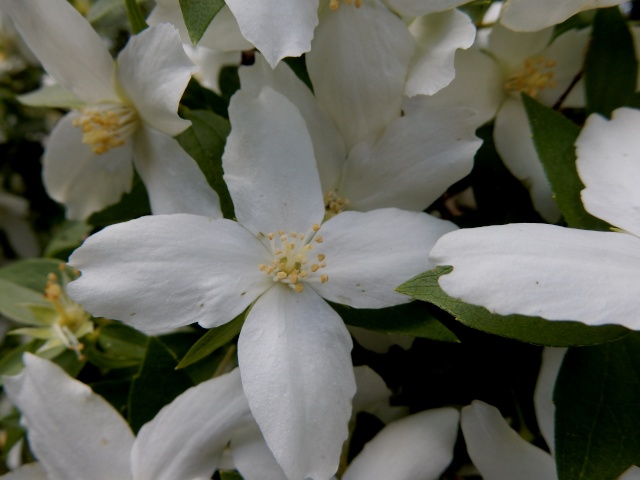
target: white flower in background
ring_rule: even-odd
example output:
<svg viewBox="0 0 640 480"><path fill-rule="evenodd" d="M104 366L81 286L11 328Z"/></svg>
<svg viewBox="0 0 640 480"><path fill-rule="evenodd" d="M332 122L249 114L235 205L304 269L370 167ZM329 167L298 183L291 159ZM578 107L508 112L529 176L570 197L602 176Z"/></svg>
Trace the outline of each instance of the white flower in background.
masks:
<svg viewBox="0 0 640 480"><path fill-rule="evenodd" d="M241 52L255 48L241 35L237 22L226 5L221 9L213 20L196 46L191 43L178 0L156 0L156 5L147 19L148 25L156 25L162 23L171 23L178 29L183 40L185 50L190 59L199 67L199 71L194 74L195 78L204 86L219 94L218 77L221 69L228 65L239 65L241 61Z"/></svg>
<svg viewBox="0 0 640 480"><path fill-rule="evenodd" d="M552 40L553 29L549 28L538 32L524 33L513 32L497 23L492 29L486 46L479 44L483 51L476 48L458 52L455 65L456 77L451 84L434 95L420 100L427 107L454 105L465 105L477 111L477 127L496 116L493 136L496 149L507 167L529 190L535 208L545 220L553 223L559 220L560 214L535 148L527 116L520 97L522 91L550 108L554 105L571 85L581 68L589 36L589 30L570 30Z"/></svg>
<svg viewBox="0 0 640 480"><path fill-rule="evenodd" d="M5 0L0 6L13 20L17 29L51 76L59 83L60 87L46 88L21 98L28 104L74 108L55 127L46 145L43 174L45 186L50 196L66 206L68 218L80 220L116 202L131 188L134 165L146 185L153 213L189 212L220 216L218 199L196 164L171 137L183 131L190 123L176 115L179 101L194 68L184 53L177 31L169 25L159 25L132 37L115 62L100 38L85 19L66 0Z"/></svg>
<svg viewBox="0 0 640 480"><path fill-rule="evenodd" d="M553 391L566 349L545 348L543 355L543 359L534 397L534 404L541 433L551 452L550 454L522 438L510 427L497 408L477 400L462 409L461 425L470 458L485 480L557 480L556 466L553 456L555 451L554 444L555 408L553 401ZM618 480L640 480L640 468L631 466Z"/></svg>
<svg viewBox="0 0 640 480"><path fill-rule="evenodd" d="M512 30L532 32L559 24L575 14L590 9L608 7L625 3L626 0L566 0L562 1L550 0L505 0L500 19L501 23Z"/></svg>
<svg viewBox="0 0 640 480"><path fill-rule="evenodd" d="M38 255L40 250L37 239L27 219L29 211L29 204L27 200L21 197L0 190L0 229L2 229L11 247L18 256L25 258L34 257Z"/></svg>
<svg viewBox="0 0 640 480"><path fill-rule="evenodd" d="M405 277L428 267L426 252L438 237L456 227L422 213L388 209L365 213L345 212L323 223L325 208L312 144L304 121L293 104L276 92L266 87L257 97L241 90L233 97L229 110L232 127L223 158L223 167L238 222L191 215L151 216L109 227L88 239L72 256L69 262L83 272L81 278L70 285L71 296L95 314L121 320L143 330L150 331L198 323L207 329L227 323L250 306L238 343L238 356L245 394L270 449L289 478L328 478L336 471L342 444L346 437L355 387L350 355L351 339L342 320L322 298L358 308L379 308L404 303L408 299L393 290Z"/></svg>
<svg viewBox="0 0 640 480"><path fill-rule="evenodd" d="M70 377L56 364L27 353L23 357L25 368L18 376L4 377L5 389L10 400L22 412L22 424L27 428L29 444L40 465L28 464L0 478L8 480L114 480L203 480L211 477L233 432L253 420L242 392L242 385L237 371L204 382L187 390L162 409L155 418L143 426L136 437L125 420L110 404L84 384Z"/></svg>
<svg viewBox="0 0 640 480"><path fill-rule="evenodd" d="M254 66L240 68L242 90L252 92L255 96L265 86L272 88L285 96L295 104L305 121L313 143L327 214L333 215L345 210L367 211L379 208L394 207L421 212L443 194L447 188L470 172L473 164L473 157L482 142L474 136L475 128L469 119L470 113L463 109L452 108L412 109L403 116L399 112L389 123L374 127L364 140L349 148L349 134L342 131L341 124L334 123L325 112L324 106L297 77L286 64L282 63L272 70L259 54ZM361 96L369 104L376 104L380 98ZM345 111L346 118L356 121L360 116ZM318 79L312 78L315 86L327 77ZM336 91L347 88L336 83ZM403 96L401 89L397 93L399 102ZM410 104L413 98L405 101Z"/></svg>
<svg viewBox="0 0 640 480"><path fill-rule="evenodd" d="M23 69L30 64L37 64L37 60L33 56L20 37L11 20L7 15L0 12L0 75L7 73L12 73Z"/></svg>
<svg viewBox="0 0 640 480"><path fill-rule="evenodd" d="M640 164L637 160L640 149L640 140L637 134L640 123L640 111L627 108L615 110L610 121L596 115L590 116L576 143L578 173L586 187L582 192L582 201L588 212L622 230L611 232L587 231L540 224L514 224L462 230L445 236L437 243L430 255L431 261L439 265L453 265L453 271L439 279L440 286L450 295L469 303L483 305L491 311L504 315L515 313L543 317L550 320L572 320L591 325L618 324L637 330L640 326L637 313L640 309L640 197L637 183L640 173Z"/></svg>

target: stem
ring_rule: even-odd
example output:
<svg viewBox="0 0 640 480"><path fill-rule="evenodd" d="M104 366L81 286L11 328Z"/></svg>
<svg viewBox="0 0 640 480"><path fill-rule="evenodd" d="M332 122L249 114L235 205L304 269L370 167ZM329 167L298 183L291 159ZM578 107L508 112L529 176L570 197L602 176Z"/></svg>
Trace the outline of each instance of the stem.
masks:
<svg viewBox="0 0 640 480"><path fill-rule="evenodd" d="M136 0L125 0L125 2L127 13L132 30L133 34L137 34L144 30L148 27L141 10Z"/></svg>

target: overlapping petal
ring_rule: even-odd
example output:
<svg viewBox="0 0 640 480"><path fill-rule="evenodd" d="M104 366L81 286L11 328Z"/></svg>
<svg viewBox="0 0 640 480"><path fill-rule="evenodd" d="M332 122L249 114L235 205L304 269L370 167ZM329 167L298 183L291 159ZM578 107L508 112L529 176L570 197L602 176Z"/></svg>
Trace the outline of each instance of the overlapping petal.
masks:
<svg viewBox="0 0 640 480"><path fill-rule="evenodd" d="M93 480L132 479L129 455L135 437L126 422L114 408L101 397L95 394L84 384L71 378L58 366L48 361L27 353L23 356L25 367L20 375L13 377L5 377L5 388L10 399L22 411L22 422L28 428L30 446L46 471L48 480L89 479Z"/></svg>
<svg viewBox="0 0 640 480"><path fill-rule="evenodd" d="M5 480L49 480L47 476L45 471L39 463L29 463L21 466L11 471L4 475L0 476L0 479Z"/></svg>
<svg viewBox="0 0 640 480"><path fill-rule="evenodd" d="M270 259L264 246L250 233L235 222L185 214L150 216L112 226L90 237L70 258L69 263L83 272L81 277L68 285L68 294L95 315L121 320L145 331L152 331L198 323L207 329L226 323L242 312L262 293L273 284L270 278L259 271L258 265Z"/></svg>
<svg viewBox="0 0 640 480"><path fill-rule="evenodd" d="M253 422L242 428L236 430L233 435L231 440L232 454L234 464L245 480L287 480L287 478L268 447L260 430L257 424Z"/></svg>
<svg viewBox="0 0 640 480"><path fill-rule="evenodd" d="M385 0L385 2L389 7L402 15L414 17L452 9L469 2L471 0L431 0L427 1L417 0Z"/></svg>
<svg viewBox="0 0 640 480"><path fill-rule="evenodd" d="M321 232L324 239L323 250L326 255L326 268L321 271L327 274L329 279L326 283L313 284L313 288L321 295L328 300L358 308L380 308L405 303L411 298L395 292L395 288L405 280L432 267L427 258L427 252L442 235L456 228L451 222L441 220L421 212L411 212L390 208L363 213L350 211L341 213L327 221L322 227Z"/></svg>
<svg viewBox="0 0 640 480"><path fill-rule="evenodd" d="M352 344L351 339L340 317L310 288L298 294L279 284L259 298L248 315L239 338L238 353L242 379L249 405L275 457L289 479L328 479L336 471L343 442L347 437L347 423L351 414L351 400L355 392L355 383L350 355Z"/></svg>

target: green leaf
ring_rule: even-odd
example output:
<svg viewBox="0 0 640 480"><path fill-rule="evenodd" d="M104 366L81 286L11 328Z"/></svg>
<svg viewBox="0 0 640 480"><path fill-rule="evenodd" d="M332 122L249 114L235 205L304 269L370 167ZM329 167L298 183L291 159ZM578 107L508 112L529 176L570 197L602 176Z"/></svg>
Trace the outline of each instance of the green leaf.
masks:
<svg viewBox="0 0 640 480"><path fill-rule="evenodd" d="M67 221L54 235L46 246L43 256L51 258L57 258L66 261L73 250L75 250L90 233L93 227L83 222L75 221Z"/></svg>
<svg viewBox="0 0 640 480"><path fill-rule="evenodd" d="M182 369L210 355L219 348L225 345L235 338L240 332L246 316L247 310L228 323L209 330L199 339L181 360L177 367L178 369Z"/></svg>
<svg viewBox="0 0 640 480"><path fill-rule="evenodd" d="M640 396L640 334L634 332L620 341L589 348L570 349L566 355L555 386L554 399L556 407L556 461L559 480L614 480L630 466L640 464Z"/></svg>
<svg viewBox="0 0 640 480"><path fill-rule="evenodd" d="M0 458L3 462L6 462L8 454L18 441L25 437L26 432L24 428L21 426L20 421L21 416L18 410L14 409L10 414L0 419L0 427L5 435L2 451Z"/></svg>
<svg viewBox="0 0 640 480"><path fill-rule="evenodd" d="M356 309L343 305L331 303L332 308L340 315L346 324L389 334L400 334L431 339L441 341L458 343L459 340L454 333L449 330L436 319L418 302L411 303L382 309Z"/></svg>
<svg viewBox="0 0 640 480"><path fill-rule="evenodd" d="M129 397L128 410L128 421L135 434L146 423L155 417L159 410L193 385L188 376L183 372L175 369L177 360L169 350L157 338L149 337L145 357L138 374L134 376Z"/></svg>
<svg viewBox="0 0 640 480"><path fill-rule="evenodd" d="M97 336L94 340L88 338L85 342L85 348L83 352L92 364L102 368L122 368L140 365L144 358L147 348L147 337L142 333L124 324L117 322L113 322L100 327L97 332Z"/></svg>
<svg viewBox="0 0 640 480"><path fill-rule="evenodd" d="M0 313L10 319L20 323L36 326L40 326L45 324L36 317L31 309L26 305L34 305L51 308L51 303L44 298L43 294L0 278Z"/></svg>
<svg viewBox="0 0 640 480"><path fill-rule="evenodd" d="M185 113L185 118L192 121L191 127L175 138L191 157L195 159L210 185L219 195L223 214L225 218L234 218L233 204L227 187L223 179L222 156L228 135L231 127L227 120L213 112L201 110L190 110Z"/></svg>
<svg viewBox="0 0 640 480"><path fill-rule="evenodd" d="M137 34L148 28L148 27L141 9L136 0L125 0L125 4L127 13L132 30L133 34Z"/></svg>
<svg viewBox="0 0 640 480"><path fill-rule="evenodd" d="M59 260L51 259L29 259L16 261L4 267L0 268L0 278L35 291L42 295L47 282L48 274L52 272L59 272L60 265L64 263Z"/></svg>
<svg viewBox="0 0 640 480"><path fill-rule="evenodd" d="M94 23L110 13L116 8L124 6L124 0L96 0L91 6L86 18L90 23Z"/></svg>
<svg viewBox="0 0 640 480"><path fill-rule="evenodd" d="M146 189L141 180L136 176L133 182L131 192L124 194L119 202L91 215L87 221L90 224L96 226L105 226L126 221L150 214L151 210Z"/></svg>
<svg viewBox="0 0 640 480"><path fill-rule="evenodd" d="M587 109L588 113L599 113L609 117L613 110L626 104L627 99L635 93L638 64L636 59L633 39L623 16L618 7L612 7L604 9L598 9L594 21L590 46L586 54L584 72Z"/></svg>
<svg viewBox="0 0 640 480"><path fill-rule="evenodd" d="M574 144L580 132L579 127L559 113L543 105L522 93L522 98L532 131L534 143L557 203L567 223L571 227L576 228L607 231L610 227L607 223L589 214L584 208L580 197L580 193L584 186L578 174L576 166L576 157Z"/></svg>
<svg viewBox="0 0 640 480"><path fill-rule="evenodd" d="M191 41L195 45L199 42L211 22L222 8L225 4L224 0L179 0L180 6L183 16Z"/></svg>
<svg viewBox="0 0 640 480"><path fill-rule="evenodd" d="M225 471L220 471L220 480L243 480L243 478L239 472L235 471L227 470L223 470Z"/></svg>
<svg viewBox="0 0 640 480"><path fill-rule="evenodd" d="M439 286L438 280L440 276L451 272L453 268L449 266L441 266L433 270L425 272L402 284L396 290L414 298L434 304L465 325L485 332L533 344L559 347L568 346L594 345L613 341L626 335L630 332L622 326L610 325L593 327L577 322L567 322L549 321L539 317L530 317L519 315L513 315L503 316L491 313L483 307L468 304L448 296Z"/></svg>
<svg viewBox="0 0 640 480"><path fill-rule="evenodd" d="M6 352L0 360L0 386L3 385L4 380L4 376L11 376L19 374L24 367L22 360L22 356L24 352L34 353L44 342L40 340L32 340L31 342L20 345L7 353Z"/></svg>
<svg viewBox="0 0 640 480"><path fill-rule="evenodd" d="M196 79L192 78L187 86L181 101L181 108L179 112L182 116L189 114L184 110L206 110L214 112L228 120L228 100L220 96L214 92L200 85Z"/></svg>

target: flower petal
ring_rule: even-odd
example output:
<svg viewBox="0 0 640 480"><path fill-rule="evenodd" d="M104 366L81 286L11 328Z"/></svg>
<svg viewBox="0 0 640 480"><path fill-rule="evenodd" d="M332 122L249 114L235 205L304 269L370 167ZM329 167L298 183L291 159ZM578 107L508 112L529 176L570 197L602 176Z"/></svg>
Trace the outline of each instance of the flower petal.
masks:
<svg viewBox="0 0 640 480"><path fill-rule="evenodd" d="M21 466L1 476L0 475L0 479L5 480L49 480L44 469L43 468L40 463L28 463Z"/></svg>
<svg viewBox="0 0 640 480"><path fill-rule="evenodd" d="M640 176L640 165L637 160L640 149L640 140L637 129L640 124L640 111L628 108L622 108L614 111L610 122L599 115L591 115L576 142L577 166L580 177L586 186L581 195L586 209L594 215L618 227L640 236L640 192L637 185L637 180Z"/></svg>
<svg viewBox="0 0 640 480"><path fill-rule="evenodd" d="M552 455L554 455L555 449L555 406L553 402L553 394L556 380L566 352L567 348L555 348L547 347L543 350L542 359L542 363L536 386L534 397L534 403L538 424L542 434L550 450Z"/></svg>
<svg viewBox="0 0 640 480"><path fill-rule="evenodd" d="M349 201L349 209L364 211L387 207L394 207L421 212L441 196L450 186L471 172L475 153L482 143L474 134L476 125L467 109L449 108L416 108L404 116L396 119L388 126L377 142L362 142L351 151L347 160L339 190Z"/></svg>
<svg viewBox="0 0 640 480"><path fill-rule="evenodd" d="M385 3L392 9L405 16L414 17L452 9L469 2L471 0L431 0L427 1L417 0L385 0Z"/></svg>
<svg viewBox="0 0 640 480"><path fill-rule="evenodd" d="M328 478L337 470L342 444L348 435L347 426L351 413L351 400L355 392L355 383L350 355L352 344L351 339L340 317L319 297L310 288L298 293L278 284L261 296L251 310L241 331L238 346L238 355L243 384L250 407L271 450L289 479Z"/></svg>
<svg viewBox="0 0 640 480"><path fill-rule="evenodd" d="M189 126L190 122L179 117L177 113L179 102L195 68L184 51L178 32L171 24L161 24L149 28L132 37L118 56L117 77L128 98L134 104L142 120L154 128L172 136L179 134Z"/></svg>
<svg viewBox="0 0 640 480"><path fill-rule="evenodd" d="M508 426L498 409L483 402L476 400L462 409L461 424L469 455L482 477L488 480L512 480L516 478L520 480L557 480L555 465L553 458L547 453L535 446L527 442Z"/></svg>
<svg viewBox="0 0 640 480"><path fill-rule="evenodd" d="M318 0L292 0L277 2L265 2L261 0L227 0L226 3L237 20L243 36L258 48L273 68L282 58L290 56L297 57L311 48L310 44L315 28L318 23Z"/></svg>
<svg viewBox="0 0 640 480"><path fill-rule="evenodd" d="M256 235L283 230L290 232L306 232L314 224L321 223L325 209L312 144L305 122L296 108L287 98L266 86L257 96L245 91L238 91L231 100L229 111L232 129L227 141L223 158L224 178L234 203L236 216L239 222Z"/></svg>
<svg viewBox="0 0 640 480"><path fill-rule="evenodd" d="M250 67L242 67L239 72L243 90L251 91L257 96L263 87L267 86L287 97L298 109L305 121L312 140L323 193L332 190L337 186L346 154L344 143L340 134L333 123L319 106L311 91L295 74L286 63L280 63L274 70L269 66L260 54L256 54L255 64Z"/></svg>
<svg viewBox="0 0 640 480"><path fill-rule="evenodd" d="M566 20L571 16L584 10L606 7L620 4L625 2L622 0L566 0L562 2L558 2L554 0L538 0L535 4L530 0L507 0L504 5L501 17L501 22L510 29L517 31L535 31L561 23Z"/></svg>
<svg viewBox="0 0 640 480"><path fill-rule="evenodd" d="M266 443L264 438L257 424L253 422L242 428L235 431L232 437L231 442L233 460L236 468L241 474L244 480L288 480L282 469L278 464Z"/></svg>
<svg viewBox="0 0 640 480"><path fill-rule="evenodd" d="M215 470L224 449L228 443L233 431L253 420L242 387L239 370L236 369L228 374L203 382L187 390L160 411L155 418L143 426L139 432L132 450L132 471L136 480L165 480L209 478Z"/></svg>
<svg viewBox="0 0 640 480"><path fill-rule="evenodd" d="M321 13L321 21L315 33L311 50L306 57L306 63L318 102L325 109L340 131L349 150L357 143L370 135L379 134L390 121L400 115L408 65L415 48L415 42L404 23L379 0L364 1L359 9L353 4L342 4L335 12L327 7Z"/></svg>
<svg viewBox="0 0 640 480"><path fill-rule="evenodd" d="M623 233L578 230L542 224L511 224L507 225L462 230L445 235L431 251L430 259L436 265L453 265L453 272L440 278L440 286L450 295L472 304L483 305L491 311L504 315L516 313L556 320L575 320L591 325L620 324L632 329L640 328L636 313L640 307L640 298L637 287L640 283L640 239Z"/></svg>
<svg viewBox="0 0 640 480"><path fill-rule="evenodd" d="M453 458L453 450L458 431L459 415L458 411L452 408L440 408L421 412L391 423L378 433L371 441L366 444L363 450L353 461L343 476L343 480L384 480L392 478L396 480L437 480L449 464Z"/></svg>
<svg viewBox="0 0 640 480"><path fill-rule="evenodd" d="M456 228L451 222L441 220L421 212L410 212L391 208L371 211L366 213L348 211L339 214L325 223L320 232L323 237L322 252L326 254L326 268L321 271L329 276L327 283L314 283L313 288L327 300L359 308L380 308L405 303L412 299L396 292L395 288L407 279L432 267L428 260L428 251L442 235Z"/></svg>
<svg viewBox="0 0 640 480"><path fill-rule="evenodd" d="M560 217L560 211L553 197L552 191L532 140L532 135L525 109L520 99L507 98L502 105L496 117L493 136L496 148L506 167L529 189L534 207L546 221L553 223L558 221Z"/></svg>
<svg viewBox="0 0 640 480"><path fill-rule="evenodd" d="M62 85L87 103L96 103L102 101L119 101L112 84L114 72L114 63L104 43L86 20L65 0L3 0L1 7L12 19L17 29L27 44L43 65L46 71Z"/></svg>
<svg viewBox="0 0 640 480"><path fill-rule="evenodd" d="M549 28L542 30L529 33L521 33L510 30L498 23L494 25L490 33L488 49L501 65L505 71L520 70L524 67L524 60L528 57L538 54L548 46L553 36L553 29Z"/></svg>
<svg viewBox="0 0 640 480"><path fill-rule="evenodd" d="M5 387L9 399L22 411L22 423L28 428L29 444L47 473L47 478L51 480L86 479L99 480L122 479L132 479L129 457L134 438L133 434L125 421L115 409L101 397L95 394L84 384L71 378L57 365L26 352L23 358L25 367L21 374L13 377L5 377Z"/></svg>
<svg viewBox="0 0 640 480"><path fill-rule="evenodd" d="M189 213L217 218L222 217L218 195L208 183L198 165L180 146L177 141L165 134L148 127L141 127L135 135L134 156L135 166L147 189L153 214Z"/></svg>
<svg viewBox="0 0 640 480"><path fill-rule="evenodd" d="M83 276L68 285L68 294L95 315L120 320L146 331L151 331L182 326L197 322L205 328L211 328L230 321L244 310L263 292L273 284L270 278L258 270L258 265L269 259L267 251L257 239L235 222L185 214L143 217L129 222L113 225L90 237L70 256L69 264L81 271Z"/></svg>
<svg viewBox="0 0 640 480"><path fill-rule="evenodd" d="M424 16L417 19L410 25L410 31L417 41L417 49L410 63L405 93L408 97L420 94L431 95L445 87L453 80L456 74L454 66L455 53L459 49L467 49L473 44L476 33L476 29L470 17L456 9Z"/></svg>
<svg viewBox="0 0 640 480"><path fill-rule="evenodd" d="M22 104L31 106L40 107L63 108L83 108L84 102L74 94L59 84L49 86L45 86L39 89L17 97Z"/></svg>
<svg viewBox="0 0 640 480"><path fill-rule="evenodd" d="M93 153L89 145L82 143L82 130L73 126L73 120L78 117L78 113L72 112L61 119L51 133L43 159L43 180L49 196L67 207L67 217L71 220L84 220L93 213L118 202L123 194L131 189L133 174L131 139L127 139L125 145L110 150L103 154L97 155Z"/></svg>

